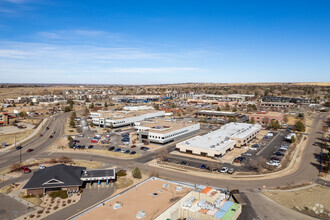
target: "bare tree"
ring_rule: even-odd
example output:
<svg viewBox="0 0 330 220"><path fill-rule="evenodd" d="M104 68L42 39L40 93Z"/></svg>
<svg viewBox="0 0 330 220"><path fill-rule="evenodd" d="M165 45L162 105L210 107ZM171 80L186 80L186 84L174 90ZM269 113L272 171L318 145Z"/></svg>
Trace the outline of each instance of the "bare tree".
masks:
<svg viewBox="0 0 330 220"><path fill-rule="evenodd" d="M254 160L251 160L250 163L251 168L255 169L258 173L261 173L263 169L264 168L266 167L266 163L267 161L264 157L260 156L258 157Z"/></svg>
<svg viewBox="0 0 330 220"><path fill-rule="evenodd" d="M10 168L11 172L19 171L21 169L22 165L22 163L13 163Z"/></svg>

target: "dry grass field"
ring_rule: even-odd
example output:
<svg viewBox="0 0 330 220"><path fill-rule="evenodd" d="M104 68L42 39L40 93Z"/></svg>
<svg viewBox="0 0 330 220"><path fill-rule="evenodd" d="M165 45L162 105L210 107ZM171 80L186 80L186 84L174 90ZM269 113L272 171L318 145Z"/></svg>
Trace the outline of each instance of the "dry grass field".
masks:
<svg viewBox="0 0 330 220"><path fill-rule="evenodd" d="M0 143L6 143L7 146L11 145L15 143L15 135L16 137L16 143L24 139L34 132L35 129L31 129L23 132L19 132L15 134L0 134Z"/></svg>

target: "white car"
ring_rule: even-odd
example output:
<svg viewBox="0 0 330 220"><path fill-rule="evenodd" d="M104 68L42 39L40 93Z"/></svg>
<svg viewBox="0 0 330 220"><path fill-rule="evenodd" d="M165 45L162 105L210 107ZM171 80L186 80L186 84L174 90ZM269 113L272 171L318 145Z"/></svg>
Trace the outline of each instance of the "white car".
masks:
<svg viewBox="0 0 330 220"><path fill-rule="evenodd" d="M275 161L270 161L266 162L267 165L274 166L278 167L280 164L279 162Z"/></svg>
<svg viewBox="0 0 330 220"><path fill-rule="evenodd" d="M221 173L227 173L227 172L229 168L227 167L222 167L220 170Z"/></svg>
<svg viewBox="0 0 330 220"><path fill-rule="evenodd" d="M39 169L45 169L47 167L45 165L41 165L40 164Z"/></svg>
<svg viewBox="0 0 330 220"><path fill-rule="evenodd" d="M123 153L127 150L124 149L122 149L121 152Z"/></svg>
<svg viewBox="0 0 330 220"><path fill-rule="evenodd" d="M279 147L288 149L290 147L286 145L282 145Z"/></svg>

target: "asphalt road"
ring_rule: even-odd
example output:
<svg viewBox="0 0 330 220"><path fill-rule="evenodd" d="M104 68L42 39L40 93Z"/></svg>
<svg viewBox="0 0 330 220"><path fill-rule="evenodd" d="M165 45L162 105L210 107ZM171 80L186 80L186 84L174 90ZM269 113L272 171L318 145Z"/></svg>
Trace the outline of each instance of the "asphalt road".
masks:
<svg viewBox="0 0 330 220"><path fill-rule="evenodd" d="M1 153L0 156L1 161L0 164L0 168L6 167L16 162L20 162L20 154L21 156L21 161L24 161L28 159L36 156L40 154L44 150L55 143L62 135L63 130L63 126L66 118L69 114L63 114L51 117L47 125L49 128L49 130L44 129L41 133L43 134L43 138L38 135L33 138L29 141L20 146L24 147L20 150L13 149L6 152ZM48 137L55 131L52 139ZM34 150L31 152L27 152L27 149L31 149L30 148Z"/></svg>

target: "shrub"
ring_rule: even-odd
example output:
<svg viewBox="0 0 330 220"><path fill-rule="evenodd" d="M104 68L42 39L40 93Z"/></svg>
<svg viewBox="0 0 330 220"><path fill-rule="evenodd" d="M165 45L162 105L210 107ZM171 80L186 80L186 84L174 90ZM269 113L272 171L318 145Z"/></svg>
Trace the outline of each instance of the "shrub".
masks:
<svg viewBox="0 0 330 220"><path fill-rule="evenodd" d="M59 191L55 191L50 193L49 196L53 198L60 197L62 199L66 199L68 197L67 192L68 191L61 190Z"/></svg>
<svg viewBox="0 0 330 220"><path fill-rule="evenodd" d="M36 215L31 214L29 217L32 218Z"/></svg>
<svg viewBox="0 0 330 220"><path fill-rule="evenodd" d="M142 177L142 175L140 170L137 166L132 172L132 176L135 178L141 179Z"/></svg>
<svg viewBox="0 0 330 220"><path fill-rule="evenodd" d="M58 209L58 206L56 206L53 208L54 210Z"/></svg>
<svg viewBox="0 0 330 220"><path fill-rule="evenodd" d="M126 176L127 175L126 170L120 170L118 171L117 171L116 175L119 176Z"/></svg>
<svg viewBox="0 0 330 220"><path fill-rule="evenodd" d="M51 211L46 211L46 214L49 214L50 212Z"/></svg>
<svg viewBox="0 0 330 220"><path fill-rule="evenodd" d="M42 214L43 212L43 210L39 210L38 209L37 214Z"/></svg>

